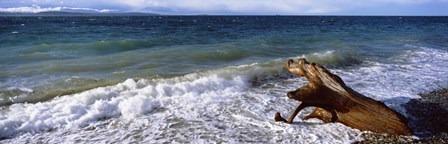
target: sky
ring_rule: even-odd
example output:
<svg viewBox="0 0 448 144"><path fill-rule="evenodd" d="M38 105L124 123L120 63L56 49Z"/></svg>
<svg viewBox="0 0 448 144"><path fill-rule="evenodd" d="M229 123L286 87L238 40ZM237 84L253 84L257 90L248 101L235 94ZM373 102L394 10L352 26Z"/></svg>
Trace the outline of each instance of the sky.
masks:
<svg viewBox="0 0 448 144"><path fill-rule="evenodd" d="M106 13L111 12L138 12L177 15L195 15L199 14L216 15L420 15L443 16L448 16L448 0L0 0L0 12L19 12L34 13L48 11L85 11Z"/></svg>

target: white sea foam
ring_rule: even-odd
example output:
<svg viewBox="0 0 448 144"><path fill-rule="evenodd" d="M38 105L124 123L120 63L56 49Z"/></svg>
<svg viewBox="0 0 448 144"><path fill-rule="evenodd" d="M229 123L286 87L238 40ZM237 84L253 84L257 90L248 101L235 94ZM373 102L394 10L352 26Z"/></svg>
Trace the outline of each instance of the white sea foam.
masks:
<svg viewBox="0 0 448 144"><path fill-rule="evenodd" d="M33 92L33 89L25 87L10 87L6 89L9 90L18 90L30 93Z"/></svg>
<svg viewBox="0 0 448 144"><path fill-rule="evenodd" d="M32 132L43 131L55 128L70 128L84 126L99 119L113 117L121 115L125 118L130 119L134 118L139 115L144 114L161 106L167 106L182 102L187 102L191 103L200 102L204 105L215 100L209 96L227 95L237 91L244 90L246 87L243 78L239 77L228 79L221 78L215 75L207 77L199 77L194 74L183 77L150 81L143 79L136 82L131 79L114 86L104 87L98 88L70 96L59 97L51 101L33 104L16 104L9 107L5 115L0 116L0 136L4 137L13 134L20 132Z"/></svg>
<svg viewBox="0 0 448 144"><path fill-rule="evenodd" d="M305 54L298 57L296 58L306 58L308 60L314 60L325 61L327 59L335 60L336 61L342 57L338 54L338 53L333 50L329 50L327 51L321 52L309 54L305 55Z"/></svg>
<svg viewBox="0 0 448 144"><path fill-rule="evenodd" d="M403 54L388 59L391 63L368 62L368 66L347 70L334 70L337 74L341 76L343 80L356 90L368 96L377 100L384 101L388 106L393 108L404 114L406 114L405 110L400 105L405 103L410 99L419 98L419 93L426 92L436 89L444 88L448 87L448 52L424 47L419 47L418 49L405 51Z"/></svg>
<svg viewBox="0 0 448 144"><path fill-rule="evenodd" d="M340 66L344 66L358 63L362 60L358 60L354 57L351 57L350 54L346 53L339 53L333 50L326 50L328 51L324 51L300 56L294 58L304 58L308 60L306 61L319 63L325 65L329 67Z"/></svg>
<svg viewBox="0 0 448 144"><path fill-rule="evenodd" d="M285 96L286 92L306 83L305 78L292 78L269 81L263 81L258 85L253 84L254 79L272 74L272 76L283 72L281 68L283 63L277 60L269 63L230 67L166 79L145 79L135 80L129 79L116 85L98 88L76 94L56 98L49 101L32 104L15 104L0 110L0 137L11 137L1 142L10 143L42 142L49 143L107 143L120 142L129 143L136 142L143 143L184 142L203 143L217 142L240 143L349 143L360 139L361 132L338 123L324 124L314 119L305 122L297 118L294 125L274 122L272 118L276 111L286 115L299 103L289 99ZM417 93L447 86L448 52L427 48L419 48L391 58L391 61L401 61L396 63L386 63L371 62L358 68L342 69L330 69L344 79L347 84L356 90L372 98L383 101L391 107L405 113L400 105L408 99L418 97ZM308 108L300 113L299 118L313 110Z"/></svg>

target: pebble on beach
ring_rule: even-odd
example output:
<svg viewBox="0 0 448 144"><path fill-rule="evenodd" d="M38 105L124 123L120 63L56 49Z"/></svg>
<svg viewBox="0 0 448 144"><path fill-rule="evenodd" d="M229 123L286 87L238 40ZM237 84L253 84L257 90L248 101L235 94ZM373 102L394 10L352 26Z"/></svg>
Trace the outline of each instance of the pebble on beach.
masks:
<svg viewBox="0 0 448 144"><path fill-rule="evenodd" d="M398 136L381 134L371 133L367 132L362 135L365 140L355 143L362 143L360 144L369 143L448 143L448 119L445 118L448 114L448 89L441 89L426 93L420 94L422 98L416 99L412 99L407 103L402 106L406 109L409 116L409 126L414 130L414 136Z"/></svg>

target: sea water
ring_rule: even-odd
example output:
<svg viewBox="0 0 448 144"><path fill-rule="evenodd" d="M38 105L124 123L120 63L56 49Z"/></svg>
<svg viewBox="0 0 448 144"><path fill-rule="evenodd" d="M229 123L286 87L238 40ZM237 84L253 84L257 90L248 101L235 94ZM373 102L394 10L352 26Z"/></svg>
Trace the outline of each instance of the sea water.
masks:
<svg viewBox="0 0 448 144"><path fill-rule="evenodd" d="M371 17L305 16L90 16L13 16L0 18L0 143L112 143L117 142L136 143L206 143L215 142L240 143L348 143L360 140L363 132L337 123L325 124L316 119L304 121L300 119L313 109L308 108L301 112L292 124L274 122L273 117L277 111L287 117L300 102L288 99L286 93L308 83L306 79L291 75L283 66L288 59L305 58L309 61L320 63L342 78L348 86L369 97L383 102L391 108L409 117L401 105L414 98L419 98L419 93L448 87L448 17Z"/></svg>

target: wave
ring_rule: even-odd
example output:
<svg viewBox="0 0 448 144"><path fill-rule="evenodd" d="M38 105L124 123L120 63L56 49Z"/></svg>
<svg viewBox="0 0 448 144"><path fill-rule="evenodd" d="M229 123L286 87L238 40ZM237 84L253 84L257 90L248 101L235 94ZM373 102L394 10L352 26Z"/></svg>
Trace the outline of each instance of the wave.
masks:
<svg viewBox="0 0 448 144"><path fill-rule="evenodd" d="M85 126L94 121L104 118L108 118L120 115L127 119L131 119L137 116L151 111L162 106L164 107L186 101L178 101L179 99L190 100L189 103L207 104L215 97L220 97L223 95L228 95L235 92L242 91L248 88L245 77L239 76L229 79L222 78L216 75L211 75L207 77L203 77L197 74L192 74L184 76L168 79L163 79L149 80L143 79L136 81L129 79L122 83L111 86L98 88L72 95L59 97L47 102L32 104L16 104L9 107L10 111L0 117L0 137L4 137L21 132L33 132L44 131L59 127L66 128Z"/></svg>
<svg viewBox="0 0 448 144"><path fill-rule="evenodd" d="M161 40L115 40L113 41L98 41L87 43L66 43L68 42L60 43L56 43L46 44L46 43L24 47L20 49L20 53L23 55L39 53L46 52L53 52L53 51L69 53L74 54L82 54L80 55L100 53L107 54L134 50L144 48L149 48L161 45L166 43ZM63 56L65 55L60 55Z"/></svg>
<svg viewBox="0 0 448 144"><path fill-rule="evenodd" d="M284 95L288 90L292 90L307 82L302 78L293 77L283 68L286 59L277 59L263 63L255 63L247 65L231 66L213 70L192 73L187 75L161 78L148 78L128 79L123 82L109 86L101 87L73 94L57 97L51 100L34 103L17 103L0 109L0 137L9 138L15 142L18 138L14 135L21 134L20 139L36 138L59 142L70 133L71 140L82 139L88 137L104 139L99 141L107 140L111 136L117 137L117 141L133 137L137 141L147 141L170 142L166 137L176 138L181 142L193 140L197 136L205 137L210 136L210 141L271 142L280 141L301 142L305 141L322 142L334 141L343 142L358 140L360 132L339 124L322 124L318 121L312 120L297 125L287 126L271 121L273 114L278 111L285 112L290 110L297 102L289 100ZM422 47L414 50L409 50L390 59L397 61L406 61L399 63L383 63L372 61L365 61L358 67L334 67L329 69L340 76L352 88L370 97L384 102L390 107L402 113L407 113L399 106L410 98L418 98L418 93L425 91L448 86L445 82L448 78L445 73L448 69L447 64L448 52L434 49ZM314 62L342 65L351 62L343 59L348 56L332 51L325 51L320 53L298 56L313 59ZM85 131L94 131L94 136L84 132ZM320 124L316 128L313 124ZM304 113L311 111L306 109Z"/></svg>
<svg viewBox="0 0 448 144"><path fill-rule="evenodd" d="M78 77L63 77L51 80L47 80L38 78L24 79L12 79L4 82L0 88L0 106L8 105L16 103L20 103L29 102L33 103L48 100L58 96L68 95L99 87L114 85L124 80L122 78L110 79L102 79ZM201 72L197 72L196 74L207 76L208 75L217 74L224 77L230 77L234 75L243 75L249 77L250 81L253 85L259 85L270 80L283 80L292 76L284 69L284 62L288 59L276 59L262 63L255 63L247 65L234 66L230 66L214 70L209 70ZM130 65L137 62L126 61L129 57L126 55L122 57L118 56L112 57L82 60L77 61L77 63L61 61L60 59L57 63L35 63L32 65L23 65L18 68L23 73L35 73L37 68L45 68L40 73L47 73L51 74L57 72L85 72L102 70L115 69L123 65ZM291 58L306 58L313 62L318 62L326 66L347 65L351 63L342 55L333 51L324 51L324 52L305 55ZM180 75L167 74L162 75L147 76L146 78L153 79L153 78L174 77ZM210 55L216 59L229 59L227 52L220 56L221 52L217 52L217 55ZM138 67L147 72L149 67L151 69L160 67L160 64L156 65L143 65ZM111 61L111 59L120 59L108 65L104 63ZM110 75L109 77L113 77L113 75L120 75L120 71ZM155 56L155 54L143 54L147 56ZM38 80L43 83L34 83ZM29 81L33 83L22 82ZM91 65L95 65L93 69ZM233 54L234 52L229 52Z"/></svg>
<svg viewBox="0 0 448 144"><path fill-rule="evenodd" d="M365 61L366 65L361 67L351 69L343 70L338 69L333 71L340 76L346 83L357 91L367 96L377 100L384 101L386 105L406 115L406 110L400 105L408 102L409 99L413 99L421 97L417 94L448 87L448 83L446 83L448 76L446 73L448 70L448 52L443 50L436 49L425 47L416 47L413 49L404 51L404 52L388 59L387 63L383 63L374 61Z"/></svg>
<svg viewBox="0 0 448 144"><path fill-rule="evenodd" d="M352 66L361 64L364 61L360 58L358 58L355 54L344 52L346 53L339 53L334 50L331 50L323 52L319 53L316 53L305 55L300 56L299 58L305 58L308 60L306 61L315 62L331 68L338 67Z"/></svg>
<svg viewBox="0 0 448 144"><path fill-rule="evenodd" d="M51 80L38 85L33 87L28 83L23 83L16 81L15 82L9 81L5 82L3 86L0 86L0 106L5 106L18 103L35 103L44 101L52 99L58 96L70 95L99 87L110 86L121 82L123 81L119 79L111 80L97 79L89 78L71 77L58 80ZM30 85L30 87L22 86L23 85ZM34 79L29 81L35 81Z"/></svg>
<svg viewBox="0 0 448 144"><path fill-rule="evenodd" d="M113 85L109 82L100 82L73 78L66 82L71 83L75 81L81 85L79 86L70 88L64 87L55 87L51 89L39 90L26 89L22 92L29 96L22 95L2 100L3 104L17 103L10 106L6 115L0 118L0 137L5 137L22 132L37 132L62 127L62 128L81 127L87 125L92 122L105 118L120 116L126 119L130 119L162 107L168 107L176 103L182 103L188 101L189 104L196 103L201 105L215 102L228 100L225 96L232 97L236 92L240 94L247 90L260 85L269 81L278 81L289 78L290 76L283 67L286 59L278 59L263 63L254 63L249 65L231 66L219 69L200 72L169 78L141 79L129 79L121 83ZM334 52L324 52L322 58L324 59L336 54ZM85 91L83 90L102 85L110 85L105 87L100 87ZM32 104L18 104L24 102L40 102ZM42 101L55 97L53 100L44 102ZM314 56L315 61L321 60ZM21 120L15 119L22 116ZM180 102L178 99L184 99ZM21 89L13 89L16 91Z"/></svg>

